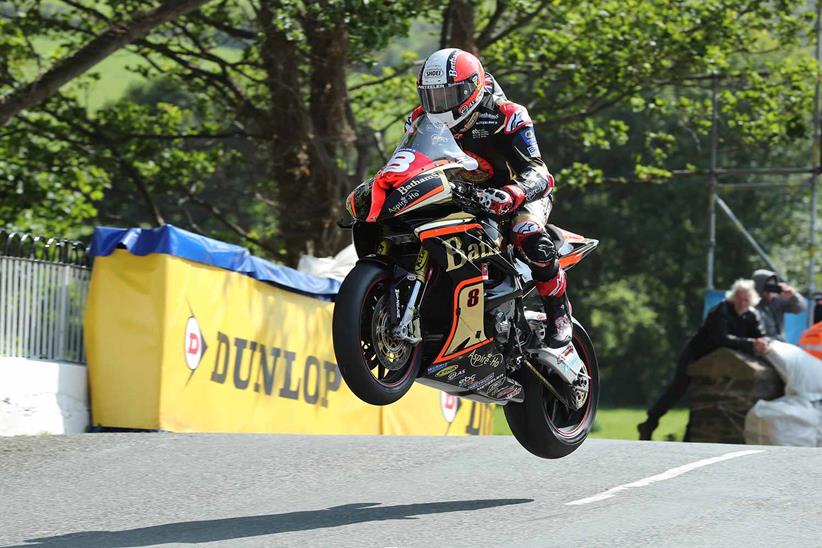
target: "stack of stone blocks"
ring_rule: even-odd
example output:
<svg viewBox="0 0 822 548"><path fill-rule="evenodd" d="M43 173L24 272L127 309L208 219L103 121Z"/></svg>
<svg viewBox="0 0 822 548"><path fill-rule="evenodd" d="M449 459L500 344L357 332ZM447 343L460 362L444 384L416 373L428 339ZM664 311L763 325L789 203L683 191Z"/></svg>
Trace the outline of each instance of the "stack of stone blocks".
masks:
<svg viewBox="0 0 822 548"><path fill-rule="evenodd" d="M691 364L688 369L690 380L689 391L690 411L689 424L690 442L730 443L745 444L744 434L745 416L759 399L770 400L784 395L784 384L774 368L765 360L725 348L721 348Z"/></svg>

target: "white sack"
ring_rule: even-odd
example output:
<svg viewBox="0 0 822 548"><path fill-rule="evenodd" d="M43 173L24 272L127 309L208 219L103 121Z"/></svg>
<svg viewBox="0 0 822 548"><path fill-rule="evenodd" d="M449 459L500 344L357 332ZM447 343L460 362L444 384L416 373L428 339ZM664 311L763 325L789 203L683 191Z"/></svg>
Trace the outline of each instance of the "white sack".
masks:
<svg viewBox="0 0 822 548"><path fill-rule="evenodd" d="M320 258L307 255L302 255L299 260L298 265L298 271L321 277L333 278L342 281L356 263L358 258L353 244L345 248L333 257L324 257Z"/></svg>
<svg viewBox="0 0 822 548"><path fill-rule="evenodd" d="M747 413L745 421L745 439L747 444L770 445L806 446L812 447L822 446L822 406L815 405L799 396L793 395L788 395L774 400L760 400Z"/></svg>
<svg viewBox="0 0 822 548"><path fill-rule="evenodd" d="M786 394L802 396L806 400L814 401L822 399L822 361L794 345L778 341L771 341L769 349L765 356L773 365L786 384Z"/></svg>

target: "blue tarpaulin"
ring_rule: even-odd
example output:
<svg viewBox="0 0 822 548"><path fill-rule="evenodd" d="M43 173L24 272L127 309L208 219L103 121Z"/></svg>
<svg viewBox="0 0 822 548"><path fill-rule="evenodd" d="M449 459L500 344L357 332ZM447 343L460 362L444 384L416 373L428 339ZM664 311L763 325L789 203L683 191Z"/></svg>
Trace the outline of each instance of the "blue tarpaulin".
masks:
<svg viewBox="0 0 822 548"><path fill-rule="evenodd" d="M150 229L130 228L96 227L89 252L91 257L110 255L116 248L126 248L132 255L143 256L154 253L167 254L229 270L244 274L258 280L271 283L281 288L326 300L332 300L339 290L340 282L333 279L314 276L252 256L247 249L192 233L169 225L158 228Z"/></svg>

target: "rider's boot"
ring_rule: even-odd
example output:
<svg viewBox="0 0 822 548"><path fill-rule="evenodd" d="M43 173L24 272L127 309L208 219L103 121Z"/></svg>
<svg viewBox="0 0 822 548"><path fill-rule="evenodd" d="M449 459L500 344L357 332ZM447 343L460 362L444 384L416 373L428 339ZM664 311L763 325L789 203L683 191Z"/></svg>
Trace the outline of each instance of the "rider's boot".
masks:
<svg viewBox="0 0 822 548"><path fill-rule="evenodd" d="M562 348L572 341L572 333L571 306L566 294L561 296L557 297L544 297L542 300L544 309L546 316L546 331L544 341L551 348Z"/></svg>
<svg viewBox="0 0 822 548"><path fill-rule="evenodd" d="M541 297L546 318L546 331L544 341L551 348L560 348L565 346L571 341L572 335L571 306L566 294L566 281L564 269L560 268L557 273L552 279L545 281L536 281L536 287Z"/></svg>

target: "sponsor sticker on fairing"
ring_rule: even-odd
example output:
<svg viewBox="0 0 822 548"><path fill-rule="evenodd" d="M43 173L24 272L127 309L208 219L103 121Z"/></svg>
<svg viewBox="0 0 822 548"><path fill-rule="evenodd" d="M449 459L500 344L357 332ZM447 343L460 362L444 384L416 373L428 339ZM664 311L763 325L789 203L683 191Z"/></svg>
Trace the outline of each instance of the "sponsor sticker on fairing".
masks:
<svg viewBox="0 0 822 548"><path fill-rule="evenodd" d="M426 370L426 373L430 375L435 373L439 371L448 365L447 361L442 363L438 364L437 364L430 367Z"/></svg>
<svg viewBox="0 0 822 548"><path fill-rule="evenodd" d="M452 381L460 377L466 373L466 369L460 369L449 374L448 377L448 381Z"/></svg>
<svg viewBox="0 0 822 548"><path fill-rule="evenodd" d="M504 388L497 393L492 396L492 397L501 399L505 398L509 399L514 397L522 391L522 386L512 385Z"/></svg>
<svg viewBox="0 0 822 548"><path fill-rule="evenodd" d="M562 354L559 358L559 365L567 371L570 371L573 375L577 375L583 369L584 365L574 346L569 344Z"/></svg>
<svg viewBox="0 0 822 548"><path fill-rule="evenodd" d="M472 367L480 367L489 366L493 368L497 367L502 363L503 359L502 355L497 353L488 353L484 354L476 352L469 357L469 362Z"/></svg>
<svg viewBox="0 0 822 548"><path fill-rule="evenodd" d="M450 365L442 369L438 372L436 373L436 377L442 377L450 374L454 372L459 366L455 364L454 365Z"/></svg>
<svg viewBox="0 0 822 548"><path fill-rule="evenodd" d="M469 390L477 390L481 389L491 383L499 377L492 373L480 380L469 386L468 387Z"/></svg>
<svg viewBox="0 0 822 548"><path fill-rule="evenodd" d="M505 382L506 378L503 376L489 384L484 390L485 392L490 394L502 387Z"/></svg>
<svg viewBox="0 0 822 548"><path fill-rule="evenodd" d="M472 385L475 382L476 378L476 374L472 374L460 379L458 384L460 387L464 387Z"/></svg>
<svg viewBox="0 0 822 548"><path fill-rule="evenodd" d="M400 199L397 203L387 209L389 213L395 213L410 205L414 201L420 197L420 194L418 190L411 190Z"/></svg>
<svg viewBox="0 0 822 548"><path fill-rule="evenodd" d="M432 173L419 176L404 184L396 188L399 193L404 196L413 189L423 183L430 181L434 179L440 179L440 173Z"/></svg>

